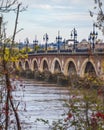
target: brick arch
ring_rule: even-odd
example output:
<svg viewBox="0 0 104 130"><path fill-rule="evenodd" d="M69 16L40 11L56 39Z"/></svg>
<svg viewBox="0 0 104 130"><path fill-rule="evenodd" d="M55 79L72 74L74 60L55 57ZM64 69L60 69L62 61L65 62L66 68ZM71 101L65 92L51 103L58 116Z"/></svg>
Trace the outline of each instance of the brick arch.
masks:
<svg viewBox="0 0 104 130"><path fill-rule="evenodd" d="M30 69L30 64L29 60L25 60L24 64L24 68L25 70Z"/></svg>
<svg viewBox="0 0 104 130"><path fill-rule="evenodd" d="M96 75L98 75L97 68L96 70L96 65L92 59L91 60L85 59L83 62L83 63L80 69L80 76L83 77L84 77L84 74L87 63L90 62L92 65L95 71Z"/></svg>
<svg viewBox="0 0 104 130"><path fill-rule="evenodd" d="M38 62L36 58L35 57L32 61L32 62L31 66L32 64L31 68L33 72L36 68L38 70L39 67ZM36 67L34 64L35 61Z"/></svg>
<svg viewBox="0 0 104 130"><path fill-rule="evenodd" d="M24 70L24 64L22 60L18 60L20 61L16 62L16 65L18 69Z"/></svg>
<svg viewBox="0 0 104 130"><path fill-rule="evenodd" d="M56 61L59 63L61 71L62 73L62 68L60 60L58 58L54 58L51 65L51 72L54 73L55 71L55 65Z"/></svg>
<svg viewBox="0 0 104 130"><path fill-rule="evenodd" d="M47 58L43 58L41 61L40 66L40 71L42 71L43 73L44 69L44 62L46 62L48 71L49 69L48 59Z"/></svg>
<svg viewBox="0 0 104 130"><path fill-rule="evenodd" d="M71 63L72 62L75 67L76 73L78 72L77 69L78 71L77 66L75 60L71 58L67 59L67 61L65 62L64 69L64 75L68 75L69 71L68 73L68 69L69 63Z"/></svg>

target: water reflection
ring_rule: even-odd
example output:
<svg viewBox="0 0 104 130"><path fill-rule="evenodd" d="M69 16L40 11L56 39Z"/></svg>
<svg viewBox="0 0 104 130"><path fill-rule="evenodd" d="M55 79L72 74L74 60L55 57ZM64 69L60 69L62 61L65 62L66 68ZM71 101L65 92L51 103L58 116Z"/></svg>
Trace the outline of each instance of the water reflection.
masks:
<svg viewBox="0 0 104 130"><path fill-rule="evenodd" d="M19 112L20 118L23 124L23 130L27 129L28 130L49 130L47 126L40 122L35 122L37 118L40 118L51 121L50 122L50 124L53 120L57 120L63 118L62 115L62 114L67 112L66 108L62 105L66 102L63 100L67 100L69 97L69 92L67 88L61 87L57 87L56 85L42 84L37 83L34 81L23 81L22 83L18 81L15 82L15 83L18 88L17 90L13 92L15 100L17 101L21 100L21 102L18 108L19 108Z"/></svg>

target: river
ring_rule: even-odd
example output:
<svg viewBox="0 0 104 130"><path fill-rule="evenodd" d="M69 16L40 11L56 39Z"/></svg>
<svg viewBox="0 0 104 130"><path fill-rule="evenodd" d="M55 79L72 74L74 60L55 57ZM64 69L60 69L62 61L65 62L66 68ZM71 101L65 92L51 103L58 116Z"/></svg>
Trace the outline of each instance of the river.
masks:
<svg viewBox="0 0 104 130"><path fill-rule="evenodd" d="M67 109L64 104L65 104L65 100L68 100L69 98L69 92L68 88L64 87L57 86L53 84L39 83L35 81L29 80L26 80L22 81L15 81L16 90L12 92L17 103L20 102L19 107L18 105L19 112L19 116L22 123L22 130L49 130L49 129L48 125L44 125L44 123L39 121L35 121L38 119L41 119L48 120L51 125L52 121L55 121L59 119L63 119L64 118L62 115L62 114L67 113Z"/></svg>

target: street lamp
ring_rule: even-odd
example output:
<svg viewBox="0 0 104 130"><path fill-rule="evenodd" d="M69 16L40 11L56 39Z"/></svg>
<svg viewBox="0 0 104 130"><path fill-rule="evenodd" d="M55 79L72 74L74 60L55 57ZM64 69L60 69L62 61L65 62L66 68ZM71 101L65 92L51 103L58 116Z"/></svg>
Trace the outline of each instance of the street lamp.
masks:
<svg viewBox="0 0 104 130"><path fill-rule="evenodd" d="M58 44L58 48L57 46L58 53L60 49L60 42L62 41L62 37L60 35L60 31L58 31L58 36L56 37L56 41Z"/></svg>
<svg viewBox="0 0 104 130"><path fill-rule="evenodd" d="M45 51L47 51L47 43L49 39L47 32L43 37L43 41L45 41Z"/></svg>
<svg viewBox="0 0 104 130"><path fill-rule="evenodd" d="M2 21L2 17L0 17L0 38L1 36L1 31Z"/></svg>
<svg viewBox="0 0 104 130"><path fill-rule="evenodd" d="M97 38L98 34L99 33L95 32L95 22L93 25L93 32L91 32L88 39L90 42L91 45L92 43L91 48L94 52L95 46L95 41Z"/></svg>
<svg viewBox="0 0 104 130"><path fill-rule="evenodd" d="M36 52L36 46L38 43L37 36L35 36L35 40L33 40L34 48L34 52Z"/></svg>
<svg viewBox="0 0 104 130"><path fill-rule="evenodd" d="M74 52L76 48L77 36L77 30L74 28L71 32L71 36L70 34L71 38L71 40L72 38L74 42L73 46L73 50Z"/></svg>
<svg viewBox="0 0 104 130"><path fill-rule="evenodd" d="M63 43L64 49L65 51L65 46L66 40L64 38Z"/></svg>
<svg viewBox="0 0 104 130"><path fill-rule="evenodd" d="M26 53L28 53L28 51L29 39L27 37L25 41L26 45Z"/></svg>

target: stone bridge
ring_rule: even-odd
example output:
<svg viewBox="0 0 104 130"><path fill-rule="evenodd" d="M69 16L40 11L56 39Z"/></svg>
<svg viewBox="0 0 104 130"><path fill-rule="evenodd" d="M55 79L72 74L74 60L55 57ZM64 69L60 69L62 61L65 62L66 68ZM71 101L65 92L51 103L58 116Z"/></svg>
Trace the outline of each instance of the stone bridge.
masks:
<svg viewBox="0 0 104 130"><path fill-rule="evenodd" d="M45 52L47 53L36 53L30 54L28 55L28 59L22 59L17 62L16 61L15 67L16 67L23 70L29 70L33 71L38 70L42 72L46 70L47 70L54 74L55 73L61 72L66 76L70 75L71 74L76 74L82 77L87 73L93 73L97 76L99 76L103 77L104 75L104 53L100 52L96 53L81 52L75 53L77 52L69 53L49 53Z"/></svg>

